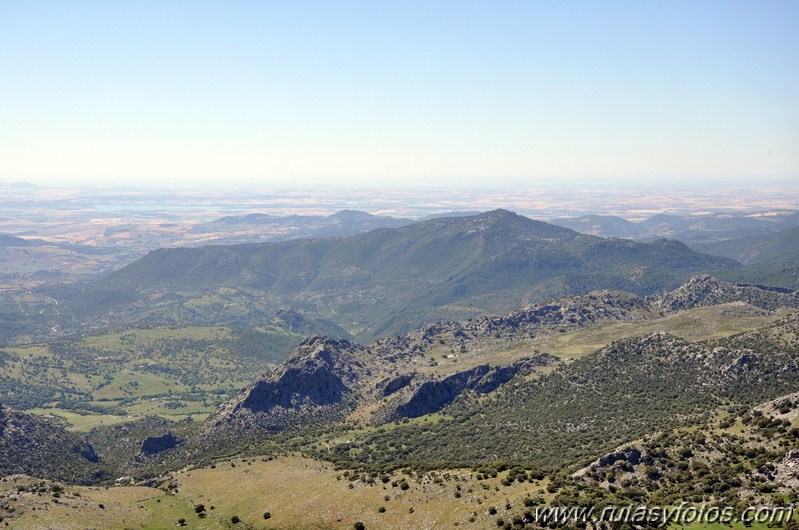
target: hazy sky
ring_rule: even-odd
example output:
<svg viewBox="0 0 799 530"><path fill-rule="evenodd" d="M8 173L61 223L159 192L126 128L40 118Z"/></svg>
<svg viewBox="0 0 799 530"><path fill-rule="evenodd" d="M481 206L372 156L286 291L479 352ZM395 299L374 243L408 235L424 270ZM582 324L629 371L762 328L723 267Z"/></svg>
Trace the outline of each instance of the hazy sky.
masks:
<svg viewBox="0 0 799 530"><path fill-rule="evenodd" d="M495 183L527 185L618 180L655 183L672 177L683 181L748 182L799 179L799 1L650 1L362 1L74 1L0 0L0 180L26 180L38 183L185 183L191 181L285 183Z"/></svg>

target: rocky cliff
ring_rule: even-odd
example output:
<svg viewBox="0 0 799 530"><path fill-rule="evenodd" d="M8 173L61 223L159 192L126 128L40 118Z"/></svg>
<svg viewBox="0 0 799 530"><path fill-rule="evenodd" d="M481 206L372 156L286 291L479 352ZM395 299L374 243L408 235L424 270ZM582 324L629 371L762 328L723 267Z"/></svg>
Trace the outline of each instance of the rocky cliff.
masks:
<svg viewBox="0 0 799 530"><path fill-rule="evenodd" d="M374 420L379 423L402 418L413 418L436 412L452 402L465 391L472 391L480 393L489 393L518 375L529 375L538 368L556 365L561 361L549 354L542 354L504 366L491 366L486 364L445 376L433 377L414 374L391 380L380 390L380 394L391 397L374 416Z"/></svg>
<svg viewBox="0 0 799 530"><path fill-rule="evenodd" d="M323 337L311 337L300 344L281 366L246 388L231 401L224 405L212 418L215 425L233 422L255 422L262 427L280 429L314 420L335 418L354 406L360 381L371 374L366 364L369 354L367 348L345 340L336 340Z"/></svg>

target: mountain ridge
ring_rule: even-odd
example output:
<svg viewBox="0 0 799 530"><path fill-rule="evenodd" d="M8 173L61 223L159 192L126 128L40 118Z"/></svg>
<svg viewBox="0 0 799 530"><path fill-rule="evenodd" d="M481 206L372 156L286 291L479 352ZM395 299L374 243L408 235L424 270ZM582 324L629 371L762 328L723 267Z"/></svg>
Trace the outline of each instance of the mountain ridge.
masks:
<svg viewBox="0 0 799 530"><path fill-rule="evenodd" d="M521 304L522 299L542 300L604 288L624 290L643 295L678 286L693 274L740 270L740 265L733 260L697 253L680 242L662 240L649 243L636 243L626 240L597 238L503 210L496 210L475 216L438 218L394 229L383 228L347 238L306 239L283 242L157 250L106 277L92 288L138 292L145 305L148 294L166 289L191 294L238 291L237 296L258 296L264 302L299 308L310 314L330 320L364 340L409 331L427 320L438 320L437 316L467 317L464 307L476 312L503 312Z"/></svg>
<svg viewBox="0 0 799 530"><path fill-rule="evenodd" d="M670 293L645 299L623 292L604 291L552 301L547 304L534 305L501 317L482 317L463 322L440 322L427 325L404 336L378 340L368 346L324 337L310 337L302 342L281 366L249 386L214 415L213 426L230 423L274 430L292 428L307 421L340 421L348 414L368 403L377 404L366 417L367 424L375 424L437 412L466 391L490 393L519 375L527 375L559 365L562 361L545 353L516 359L510 358L503 365L480 362L480 348L470 353L476 344L519 342L538 336L561 333L604 322L637 321L660 317L663 310L671 312L734 302L745 302L767 310L783 307L799 307L799 296L794 292L787 293L754 286L740 286L700 274ZM478 365L461 369L457 364L436 373L424 373L430 351L443 348L455 352L447 356L456 360L475 359ZM638 343L641 348L666 337L662 332L644 338ZM687 344L683 339L672 337L666 340Z"/></svg>

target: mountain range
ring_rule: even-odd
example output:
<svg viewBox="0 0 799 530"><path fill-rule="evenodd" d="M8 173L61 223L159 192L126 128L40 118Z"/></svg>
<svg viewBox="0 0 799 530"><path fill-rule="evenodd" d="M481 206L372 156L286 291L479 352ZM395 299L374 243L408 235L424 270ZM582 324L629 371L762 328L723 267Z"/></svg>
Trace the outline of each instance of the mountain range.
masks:
<svg viewBox="0 0 799 530"><path fill-rule="evenodd" d="M591 236L501 210L458 218L439 218L393 229L380 229L344 238L303 239L282 242L158 250L92 284L82 286L85 292L116 292L133 303L112 308L127 314L145 311L149 319L168 318L191 300L211 297L228 306L246 298L252 308L262 308L268 313L286 305L316 318L330 320L360 339L404 333L423 323L444 318L465 318L486 312L503 313L523 304L598 289L621 289L643 296L675 287L697 273L729 274L742 268L735 260L697 253L678 241L662 240L646 243ZM69 307L69 298L59 298Z"/></svg>

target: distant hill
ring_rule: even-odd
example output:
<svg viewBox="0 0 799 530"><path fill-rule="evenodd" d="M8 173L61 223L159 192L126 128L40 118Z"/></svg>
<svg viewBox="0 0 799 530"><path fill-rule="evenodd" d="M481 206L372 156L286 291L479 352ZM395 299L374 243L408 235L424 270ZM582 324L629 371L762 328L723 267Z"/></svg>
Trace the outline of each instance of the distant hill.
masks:
<svg viewBox="0 0 799 530"><path fill-rule="evenodd" d="M157 250L107 277L91 287L115 291L139 292L139 296L167 292L189 296L193 293L235 290L263 301L302 309L311 317L328 319L362 338L371 338L374 328L382 324L378 334L385 336L408 331L427 321L512 310L526 303L599 289L618 289L644 295L676 287L695 274L740 270L740 265L733 260L697 253L680 242L663 240L645 243L583 235L569 229L533 220L502 209L474 216L430 220L395 229L381 229L345 238L307 239L270 243Z"/></svg>
<svg viewBox="0 0 799 530"><path fill-rule="evenodd" d="M0 234L0 247L25 247L46 244L46 242L39 240L31 240L17 237L6 234Z"/></svg>
<svg viewBox="0 0 799 530"><path fill-rule="evenodd" d="M779 263L799 263L799 226L773 233L733 239L722 241L691 245L694 249L706 253L731 258L746 265L761 264L765 263L773 265Z"/></svg>
<svg viewBox="0 0 799 530"><path fill-rule="evenodd" d="M104 255L113 254L118 249L99 247L95 247L84 245L76 245L68 243L56 243L50 242L40 239L28 239L14 236L7 234L0 234L0 247L56 247L68 250L78 254L91 255Z"/></svg>
<svg viewBox="0 0 799 530"><path fill-rule="evenodd" d="M239 231L251 229L263 240L277 241L308 237L340 237L358 234L380 228L394 228L412 224L414 220L384 216L380 216L357 210L343 210L331 215L299 215L279 216L256 213L240 216L226 216L211 222L193 226L191 233L207 233L224 235L233 229Z"/></svg>
<svg viewBox="0 0 799 530"><path fill-rule="evenodd" d="M634 239L642 235L642 230L637 224L618 216L602 215L586 215L581 217L556 219L551 222L556 225L566 227L582 233L605 237L614 237Z"/></svg>
<svg viewBox="0 0 799 530"><path fill-rule="evenodd" d="M692 216L681 216L662 214L658 214L638 223L639 229L650 237L666 237L680 240L686 243L705 241L715 241L749 235L764 234L779 229L775 224L763 218L729 214L719 214Z"/></svg>
<svg viewBox="0 0 799 530"><path fill-rule="evenodd" d="M473 210L467 210L463 211L453 211L436 213L425 216L418 219L418 221L423 221L440 218L451 217L466 217L470 216L479 215L484 212Z"/></svg>
<svg viewBox="0 0 799 530"><path fill-rule="evenodd" d="M799 227L794 227L774 233L702 244L692 244L693 248L699 251L719 256L732 258L745 264L746 268L743 272L735 275L736 281L776 285L794 288L799 288Z"/></svg>
<svg viewBox="0 0 799 530"><path fill-rule="evenodd" d="M765 235L789 228L799 226L799 212L773 212L769 213L718 213L695 215L657 214L638 222L632 222L617 216L601 215L590 215L552 220L553 224L570 228L585 233L607 237L628 238L641 241L649 241L661 238L676 239L690 245L695 249L699 245L720 241L751 236Z"/></svg>

